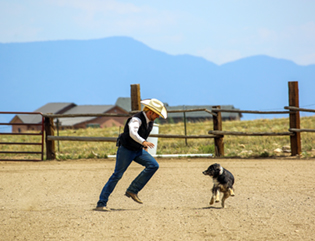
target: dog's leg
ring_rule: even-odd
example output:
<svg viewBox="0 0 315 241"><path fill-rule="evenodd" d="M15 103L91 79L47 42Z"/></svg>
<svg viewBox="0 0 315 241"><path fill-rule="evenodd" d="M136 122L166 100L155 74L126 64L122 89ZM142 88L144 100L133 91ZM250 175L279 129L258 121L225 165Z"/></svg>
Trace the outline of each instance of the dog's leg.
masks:
<svg viewBox="0 0 315 241"><path fill-rule="evenodd" d="M223 209L225 206L225 200L230 196L230 192L228 191L229 192L224 192L224 194L222 198L221 205Z"/></svg>
<svg viewBox="0 0 315 241"><path fill-rule="evenodd" d="M210 200L210 204L209 202L210 205L214 204L214 202L217 192L217 187L216 189L215 185L213 185L212 192L212 196Z"/></svg>
<svg viewBox="0 0 315 241"><path fill-rule="evenodd" d="M216 192L215 198L215 202L219 202L220 200L220 192L218 189Z"/></svg>
<svg viewBox="0 0 315 241"><path fill-rule="evenodd" d="M231 196L235 196L234 192L232 188L229 188L230 197Z"/></svg>
<svg viewBox="0 0 315 241"><path fill-rule="evenodd" d="M210 203L208 204L212 205L214 202L214 196L212 196L210 200Z"/></svg>

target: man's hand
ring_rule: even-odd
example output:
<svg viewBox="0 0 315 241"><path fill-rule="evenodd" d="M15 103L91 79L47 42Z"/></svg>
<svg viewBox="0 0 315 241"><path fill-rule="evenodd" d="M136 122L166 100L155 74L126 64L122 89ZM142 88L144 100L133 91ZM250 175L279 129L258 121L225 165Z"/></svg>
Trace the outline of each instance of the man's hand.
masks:
<svg viewBox="0 0 315 241"><path fill-rule="evenodd" d="M155 145L153 143L146 141L145 140L142 144L146 150L148 147L153 148L154 148Z"/></svg>

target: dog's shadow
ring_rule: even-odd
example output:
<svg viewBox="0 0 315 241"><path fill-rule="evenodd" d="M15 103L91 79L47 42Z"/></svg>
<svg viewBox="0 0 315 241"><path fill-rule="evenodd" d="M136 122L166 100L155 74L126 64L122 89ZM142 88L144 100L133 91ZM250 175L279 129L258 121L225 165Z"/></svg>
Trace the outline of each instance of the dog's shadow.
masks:
<svg viewBox="0 0 315 241"><path fill-rule="evenodd" d="M207 207L195 208L193 209L196 210L200 210L213 209L224 209L222 207L208 206Z"/></svg>

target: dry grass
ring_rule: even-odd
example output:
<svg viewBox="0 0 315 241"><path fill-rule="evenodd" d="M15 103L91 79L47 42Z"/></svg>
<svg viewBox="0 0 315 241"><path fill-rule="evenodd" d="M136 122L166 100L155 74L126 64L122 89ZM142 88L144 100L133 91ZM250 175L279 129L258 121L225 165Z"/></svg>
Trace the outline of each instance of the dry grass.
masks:
<svg viewBox="0 0 315 241"><path fill-rule="evenodd" d="M290 140L289 136L238 136L226 135L224 138L225 156L232 157L256 157L287 156L291 154L283 152L277 153L274 151L285 146L290 146ZM59 159L101 158L105 158L109 155L116 155L116 149L115 143L109 142L85 142L61 141L56 143L57 157ZM214 143L213 139L187 139L187 144L185 139L177 139L159 138L158 143L157 154L189 154L214 153ZM275 119L263 119L248 121L235 121L223 122L223 131L252 132L287 132L289 127L289 122L288 118L279 118ZM59 132L59 136L93 136L116 137L123 129L115 126L110 128L96 129L64 130ZM315 133L301 133L302 147L302 157L314 157L313 147L315 146ZM187 135L207 135L208 131L213 129L212 121L187 124ZM176 124L165 124L159 126L159 134L171 134L184 135L184 123L178 123ZM40 141L39 137L4 136L1 141L16 142L29 142ZM1 151L14 151L21 150L30 151L39 150L40 147L7 145L0 146ZM315 116L301 118L301 128L315 129Z"/></svg>

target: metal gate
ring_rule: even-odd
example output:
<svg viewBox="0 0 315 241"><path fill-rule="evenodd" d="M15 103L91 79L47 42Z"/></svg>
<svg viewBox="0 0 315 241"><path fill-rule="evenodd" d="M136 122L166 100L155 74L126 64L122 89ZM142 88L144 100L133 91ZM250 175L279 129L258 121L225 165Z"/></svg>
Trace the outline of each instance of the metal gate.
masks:
<svg viewBox="0 0 315 241"><path fill-rule="evenodd" d="M11 154L15 155L19 154L28 155L40 155L40 159L18 159L14 158L8 159L0 157L0 161L43 161L44 141L44 118L40 112L0 112L0 115L4 114L17 115L28 115L26 116L40 115L40 121L32 123L0 123L0 126L26 126L26 130L31 127L39 127L35 132L31 132L19 130L18 132L0 132L0 154ZM7 146L12 146L10 145L27 146L39 146L40 150L36 151L28 151L16 150L18 151L5 150ZM17 142L11 141L5 141L5 136L26 136L26 138L21 141ZM41 136L40 142L27 142L27 136ZM27 118L30 119L32 118Z"/></svg>

